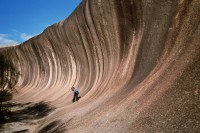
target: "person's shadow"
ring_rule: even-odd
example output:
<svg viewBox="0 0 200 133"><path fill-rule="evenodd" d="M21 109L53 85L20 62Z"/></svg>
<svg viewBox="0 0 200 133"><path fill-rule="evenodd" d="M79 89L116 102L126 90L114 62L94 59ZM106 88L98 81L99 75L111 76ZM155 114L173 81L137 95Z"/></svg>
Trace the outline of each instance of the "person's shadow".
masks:
<svg viewBox="0 0 200 133"><path fill-rule="evenodd" d="M82 97L80 96L78 97L77 97L76 101L80 101L78 100Z"/></svg>

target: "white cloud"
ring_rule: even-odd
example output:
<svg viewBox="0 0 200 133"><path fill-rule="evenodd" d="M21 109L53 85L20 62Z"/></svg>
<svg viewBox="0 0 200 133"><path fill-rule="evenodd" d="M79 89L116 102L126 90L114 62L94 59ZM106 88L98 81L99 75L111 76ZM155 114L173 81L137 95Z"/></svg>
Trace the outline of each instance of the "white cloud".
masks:
<svg viewBox="0 0 200 133"><path fill-rule="evenodd" d="M14 40L8 38L10 37L10 36L6 34L0 34L0 45L2 46L15 45L20 43Z"/></svg>
<svg viewBox="0 0 200 133"><path fill-rule="evenodd" d="M24 41L25 41L33 37L35 35L29 35L25 33L21 33L23 34L20 34L20 38Z"/></svg>
<svg viewBox="0 0 200 133"><path fill-rule="evenodd" d="M16 33L11 35L9 34L1 34L0 32L0 47L3 47L7 46L20 44L22 40L22 42L23 42L33 37L34 36L36 35L31 35L24 33L17 33L19 34ZM21 40L20 42L17 41L11 38L16 38L17 40Z"/></svg>

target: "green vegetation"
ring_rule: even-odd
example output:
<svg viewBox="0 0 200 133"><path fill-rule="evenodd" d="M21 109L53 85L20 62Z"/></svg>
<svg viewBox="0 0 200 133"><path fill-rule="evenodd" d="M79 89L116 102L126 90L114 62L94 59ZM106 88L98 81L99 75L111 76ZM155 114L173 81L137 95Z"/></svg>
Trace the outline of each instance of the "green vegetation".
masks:
<svg viewBox="0 0 200 133"><path fill-rule="evenodd" d="M19 72L16 68L11 58L12 49L6 49L2 51L0 51L0 121L1 119L0 123L4 123L5 119L5 118L10 112L8 108L3 106L3 102L8 101L12 99L12 93L17 90L15 90L15 86L17 82L19 76Z"/></svg>

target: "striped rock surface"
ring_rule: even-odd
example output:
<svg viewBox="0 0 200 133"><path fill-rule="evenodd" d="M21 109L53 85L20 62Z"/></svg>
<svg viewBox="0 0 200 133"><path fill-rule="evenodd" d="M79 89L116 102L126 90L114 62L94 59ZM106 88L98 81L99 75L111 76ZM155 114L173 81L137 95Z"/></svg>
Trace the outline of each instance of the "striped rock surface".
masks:
<svg viewBox="0 0 200 133"><path fill-rule="evenodd" d="M18 92L14 94L13 98L9 103L15 103L12 108L16 114L16 117L24 118L23 120L17 119L4 125L4 131L45 132L65 132L69 133L80 132L88 133L91 132L120 132L195 132L200 131L200 19L200 0L99 0L84 0L68 18L45 29L44 32L17 46L13 47L13 60L20 73L19 80L16 87ZM71 90L72 85L78 88L81 98L78 102L72 103L73 93ZM22 112L17 114L15 111Z"/></svg>

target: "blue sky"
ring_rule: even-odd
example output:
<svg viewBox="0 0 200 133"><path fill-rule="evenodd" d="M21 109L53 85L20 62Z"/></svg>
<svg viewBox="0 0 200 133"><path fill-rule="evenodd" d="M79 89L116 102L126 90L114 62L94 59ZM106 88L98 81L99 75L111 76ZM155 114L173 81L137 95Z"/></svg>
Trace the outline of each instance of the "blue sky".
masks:
<svg viewBox="0 0 200 133"><path fill-rule="evenodd" d="M51 25L60 21L63 20L69 16L80 3L83 0L0 0L0 46L3 46L13 44L19 44L36 35L41 33L44 29Z"/></svg>

